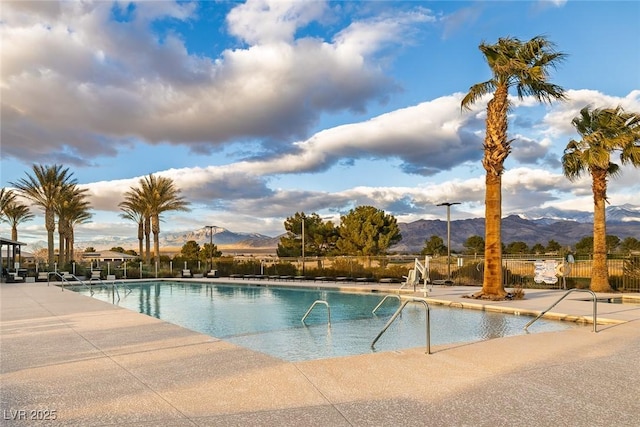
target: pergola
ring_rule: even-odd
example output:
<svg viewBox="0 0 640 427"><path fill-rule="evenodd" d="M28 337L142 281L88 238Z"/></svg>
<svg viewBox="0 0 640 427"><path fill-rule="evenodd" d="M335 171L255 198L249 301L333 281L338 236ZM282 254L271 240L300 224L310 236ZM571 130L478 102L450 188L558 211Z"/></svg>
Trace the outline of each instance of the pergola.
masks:
<svg viewBox="0 0 640 427"><path fill-rule="evenodd" d="M2 267L4 274L5 268L9 271L14 270L18 270L20 258L21 246L26 245L26 243L16 241L2 237L0 237L0 264Z"/></svg>

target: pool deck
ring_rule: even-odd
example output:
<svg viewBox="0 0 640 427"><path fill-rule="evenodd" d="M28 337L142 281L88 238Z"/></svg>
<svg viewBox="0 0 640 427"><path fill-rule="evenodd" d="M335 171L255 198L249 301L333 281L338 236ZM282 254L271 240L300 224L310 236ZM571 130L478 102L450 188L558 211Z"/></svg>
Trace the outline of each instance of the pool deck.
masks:
<svg viewBox="0 0 640 427"><path fill-rule="evenodd" d="M432 347L430 356L421 348L304 362L286 362L73 292L43 283L7 284L0 284L0 426L13 426L307 426L638 426L640 405L640 305L598 303L598 333L588 326L559 332L537 333L472 343ZM428 296L430 302L458 306L474 304L483 309L525 314L543 311L564 294L561 290L526 290L525 300L494 302L463 298L477 288L435 286ZM572 293L551 311L554 318L591 318L593 305L589 293ZM390 291L399 285L345 285L345 287ZM307 286L337 286L331 283L303 284ZM48 418L55 421L34 421L31 417Z"/></svg>

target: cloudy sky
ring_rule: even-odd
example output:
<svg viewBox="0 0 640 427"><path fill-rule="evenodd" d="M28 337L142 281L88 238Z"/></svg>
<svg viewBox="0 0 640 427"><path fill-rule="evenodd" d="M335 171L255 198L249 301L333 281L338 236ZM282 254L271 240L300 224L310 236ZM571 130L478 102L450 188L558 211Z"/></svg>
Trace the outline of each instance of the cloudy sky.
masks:
<svg viewBox="0 0 640 427"><path fill-rule="evenodd" d="M569 139L578 138L570 122L584 106L618 106L640 112L640 2L590 1L348 1L342 2L269 0L224 2L123 1L3 1L1 11L1 186L24 177L33 164L61 164L70 168L80 185L89 189L94 221L77 229L77 241L88 241L101 235L135 237L135 225L120 218L118 206L124 192L149 173L171 177L191 204L191 212L166 215L162 231L192 230L208 225L275 236L284 232L283 220L299 210L335 219L357 205L374 205L405 222L446 217L441 202L462 202L451 210L452 219L479 217L484 213L484 171L481 166L486 98L469 111L460 110L460 101L471 85L491 78L478 44L509 36L525 40L543 34L569 57L552 75L552 81L567 89L568 102L540 106L530 99L512 99L509 132L514 141L503 180L503 214L521 212L536 207L593 210L589 179L571 183L562 174L560 158ZM611 205L640 204L640 170L624 169L622 175L609 183ZM20 226L20 241L44 240L43 215ZM7 224L1 224L2 235L8 235Z"/></svg>

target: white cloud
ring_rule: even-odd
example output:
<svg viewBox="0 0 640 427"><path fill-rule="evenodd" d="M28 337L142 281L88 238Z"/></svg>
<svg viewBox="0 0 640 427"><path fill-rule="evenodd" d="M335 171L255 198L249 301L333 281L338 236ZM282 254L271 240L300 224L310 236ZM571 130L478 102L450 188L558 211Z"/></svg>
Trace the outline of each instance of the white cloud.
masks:
<svg viewBox="0 0 640 427"><path fill-rule="evenodd" d="M277 42L293 42L296 30L321 17L327 7L325 1L302 1L292 2L277 0L250 0L236 7L228 14L227 19L230 33L253 45L266 44Z"/></svg>
<svg viewBox="0 0 640 427"><path fill-rule="evenodd" d="M320 17L326 6L320 2L249 2L236 6L229 15L231 31L254 43L245 48L221 50L217 59L190 55L179 37L169 32L159 40L152 30L152 23L160 19L195 20L194 5L165 2L144 2L136 4L130 20L113 21L109 4L105 2L89 3L64 2L56 9L41 1L27 10L14 2L3 4L2 49L2 80L3 154L31 161L54 161L86 165L96 155L115 155L118 146L139 139L153 144L162 142L190 145L197 151L245 138L258 138L267 150L279 151L291 137L303 137L324 111L356 110L363 111L371 100L381 101L397 87L374 62L373 55L388 45L404 42L409 27L428 19L422 12L402 13L368 21L354 22L331 42L313 38L295 38L295 30Z"/></svg>

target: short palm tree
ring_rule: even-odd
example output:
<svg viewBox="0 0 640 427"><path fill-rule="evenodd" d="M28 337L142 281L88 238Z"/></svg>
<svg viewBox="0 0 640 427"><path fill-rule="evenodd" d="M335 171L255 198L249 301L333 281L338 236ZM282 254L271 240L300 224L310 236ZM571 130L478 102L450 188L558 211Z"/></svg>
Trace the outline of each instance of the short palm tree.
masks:
<svg viewBox="0 0 640 427"><path fill-rule="evenodd" d="M73 174L66 168L61 165L46 166L33 164L32 168L33 174L26 174L27 176L12 184L25 197L44 210L45 218L45 225L47 230L48 252L48 261L49 265L53 265L54 261L54 241L55 219L55 208L62 194L68 187L76 184L76 181L72 178Z"/></svg>
<svg viewBox="0 0 640 427"><path fill-rule="evenodd" d="M613 153L619 153L620 164L629 164L635 167L640 167L640 113L625 112L621 107L600 109L587 106L581 110L579 115L573 119L572 124L583 138L579 141L571 140L566 147L562 158L563 172L572 181L587 173L591 175L594 207L593 250L593 261L590 290L597 292L605 292L611 290L608 278L607 257L605 204L607 200L607 179L620 174L620 165L612 162Z"/></svg>
<svg viewBox="0 0 640 427"><path fill-rule="evenodd" d="M29 207L23 204L16 200L14 200L5 205L3 210L4 214L3 221L8 223L11 227L11 239L15 241L18 240L18 233L17 229L18 225L22 223L30 220L34 218L34 215L30 212Z"/></svg>
<svg viewBox="0 0 640 427"><path fill-rule="evenodd" d="M122 212L120 215L122 218L134 221L138 227L137 236L139 245L139 249L138 253L141 259L143 258L143 254L144 228L145 210L144 205L129 192L125 194L125 201L121 202L119 206Z"/></svg>
<svg viewBox="0 0 640 427"><path fill-rule="evenodd" d="M16 195L12 190L3 188L1 189L0 190L0 220L2 220L4 216L5 207L15 200L16 199Z"/></svg>
<svg viewBox="0 0 640 427"><path fill-rule="evenodd" d="M549 71L565 58L565 54L555 51L553 44L544 37L538 36L524 43L516 38L500 38L496 44L483 43L479 46L493 74L490 80L473 85L461 102L462 109L470 109L471 105L487 94L493 94L487 105L486 131L482 164L486 172L485 185L485 259L483 285L482 291L474 296L496 299L503 298L506 294L503 283L502 262L501 225L502 210L501 179L504 169L504 162L510 153L512 140L507 139L508 120L507 115L510 105L508 97L510 88L514 88L519 99L530 96L542 103L565 99L564 89L549 82Z"/></svg>

